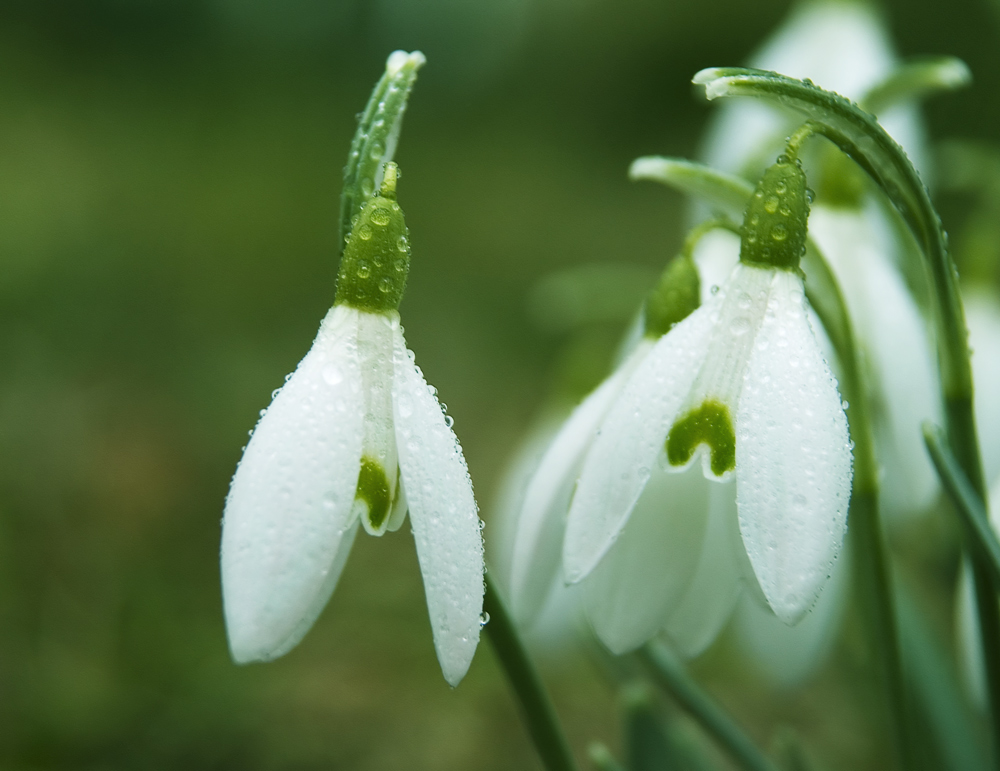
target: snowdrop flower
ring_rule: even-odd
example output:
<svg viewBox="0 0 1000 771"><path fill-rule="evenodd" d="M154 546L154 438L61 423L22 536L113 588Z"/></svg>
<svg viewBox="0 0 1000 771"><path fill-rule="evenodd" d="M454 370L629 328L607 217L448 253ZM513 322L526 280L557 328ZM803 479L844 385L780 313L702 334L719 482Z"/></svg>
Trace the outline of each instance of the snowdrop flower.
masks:
<svg viewBox="0 0 1000 771"><path fill-rule="evenodd" d="M699 303L698 273L690 257L680 256L668 266L659 285L651 294L644 309L641 332L616 370L572 412L551 440L521 496L510 561L509 588L512 609L519 624L527 628L534 624L558 577L566 515L583 459L605 415L620 393L629 376L644 359L661 335L690 313Z"/></svg>
<svg viewBox="0 0 1000 771"><path fill-rule="evenodd" d="M839 154L830 154L820 170L817 200L811 211L810 233L838 279L864 353L877 454L884 473L880 494L881 505L889 516L926 509L937 496L938 481L924 447L921 429L923 420L941 423L940 398L934 351L926 324L897 266L903 249L883 209L868 199L860 172ZM751 66L776 71L796 78L809 78L824 88L858 101L892 72L897 60L877 13L866 5L849 2L802 3L783 27L751 58ZM736 100L721 106L703 151L705 160L715 168L755 176L759 167L782 146L797 120L755 100ZM924 131L914 103L894 105L879 113L879 121L905 149L917 168L927 177Z"/></svg>
<svg viewBox="0 0 1000 771"><path fill-rule="evenodd" d="M747 209L739 263L710 302L696 310L657 341L631 372L607 412L584 460L567 520L562 559L566 581L575 584L591 574L617 541L656 470L683 471L700 456L704 477L725 482L735 475L739 530L752 570L771 609L786 623L796 623L815 601L838 554L845 529L852 465L846 418L836 384L809 324L798 266L805 242L808 207L804 174L797 163L781 157L763 176Z"/></svg>
<svg viewBox="0 0 1000 771"><path fill-rule="evenodd" d="M237 663L269 660L285 654L301 640L328 601L343 568L359 525L374 537L398 529L409 511L425 588L436 650L446 681L455 686L466 673L478 642L484 590L484 565L480 522L463 454L446 415L405 344L397 310L408 274L410 249L405 221L396 199L397 166L388 163L379 190L364 205L351 230L341 263L334 306L322 321L316 341L258 423L235 474L226 503L221 552L224 605L231 652Z"/></svg>

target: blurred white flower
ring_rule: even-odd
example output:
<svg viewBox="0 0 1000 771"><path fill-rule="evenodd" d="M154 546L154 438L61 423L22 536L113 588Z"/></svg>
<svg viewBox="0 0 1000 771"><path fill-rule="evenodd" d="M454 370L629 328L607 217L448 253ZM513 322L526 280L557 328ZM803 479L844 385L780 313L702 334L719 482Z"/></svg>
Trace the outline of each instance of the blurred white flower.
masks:
<svg viewBox="0 0 1000 771"><path fill-rule="evenodd" d="M484 565L480 522L464 457L448 419L406 347L397 311L409 264L407 231L395 197L395 166L389 163L381 191L366 203L351 233L341 265L335 305L323 321L313 346L260 419L234 476L225 507L221 559L225 614L232 657L239 663L277 658L295 646L310 628L335 588L360 523L373 536L400 528L408 508L427 598L436 650L446 681L456 686L467 671L480 636Z"/></svg>

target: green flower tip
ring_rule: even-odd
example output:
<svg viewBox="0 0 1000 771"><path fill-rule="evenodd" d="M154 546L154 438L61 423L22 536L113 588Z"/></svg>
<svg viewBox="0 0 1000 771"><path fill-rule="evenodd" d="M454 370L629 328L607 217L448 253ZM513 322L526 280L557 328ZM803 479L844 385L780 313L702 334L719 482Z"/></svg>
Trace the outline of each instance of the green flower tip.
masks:
<svg viewBox="0 0 1000 771"><path fill-rule="evenodd" d="M698 407L689 411L675 422L666 439L666 452L669 463L674 466L683 466L689 462L698 446L705 443L711 452L711 469L713 474L718 477L735 468L735 455L736 443L733 425L729 410L723 403L709 398Z"/></svg>
<svg viewBox="0 0 1000 771"><path fill-rule="evenodd" d="M700 306L700 283L697 269L691 256L687 254L681 254L673 259L664 270L658 284L647 296L644 311L645 335L657 338L665 334L677 323L682 320Z"/></svg>
<svg viewBox="0 0 1000 771"><path fill-rule="evenodd" d="M810 199L811 195L807 190L805 175L799 162L783 155L764 173L745 211L740 256L741 263L797 271L805 248Z"/></svg>
<svg viewBox="0 0 1000 771"><path fill-rule="evenodd" d="M337 282L336 305L345 304L363 311L375 313L389 313L397 310L405 287L410 261L409 235L402 210L396 200L396 188L399 172L395 163L387 163L379 192L367 200L354 219L341 262Z"/></svg>

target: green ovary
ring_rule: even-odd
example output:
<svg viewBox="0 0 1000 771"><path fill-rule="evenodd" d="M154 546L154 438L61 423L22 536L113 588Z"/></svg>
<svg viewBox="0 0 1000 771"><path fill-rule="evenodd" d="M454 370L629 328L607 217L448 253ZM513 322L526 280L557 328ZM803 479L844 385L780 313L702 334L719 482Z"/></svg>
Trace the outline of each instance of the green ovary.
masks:
<svg viewBox="0 0 1000 771"><path fill-rule="evenodd" d="M367 519L374 530L380 530L389 513L390 507L392 501L388 478L381 464L376 460L366 456L362 458L355 499L364 501L368 507Z"/></svg>
<svg viewBox="0 0 1000 771"><path fill-rule="evenodd" d="M698 407L690 411L675 422L666 439L666 450L669 463L674 466L682 466L689 461L700 444L707 444L711 453L711 471L717 476L721 476L726 472L735 469L735 435L732 422L728 408L719 401L710 399L705 401Z"/></svg>

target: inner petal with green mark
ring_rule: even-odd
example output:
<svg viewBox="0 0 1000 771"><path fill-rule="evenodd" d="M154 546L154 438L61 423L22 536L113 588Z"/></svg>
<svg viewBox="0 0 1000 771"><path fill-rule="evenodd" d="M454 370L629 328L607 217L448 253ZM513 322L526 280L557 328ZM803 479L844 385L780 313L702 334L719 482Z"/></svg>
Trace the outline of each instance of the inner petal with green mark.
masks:
<svg viewBox="0 0 1000 771"><path fill-rule="evenodd" d="M387 474L378 460L366 456L362 457L355 500L364 504L366 509L363 515L373 531L382 531L388 517L393 498Z"/></svg>
<svg viewBox="0 0 1000 771"><path fill-rule="evenodd" d="M713 474L719 478L735 468L736 444L732 418L728 407L720 401L713 399L706 399L701 405L678 418L674 423L666 439L666 452L669 463L674 466L684 466L690 461L698 447L703 444L707 446L711 456L710 467Z"/></svg>

